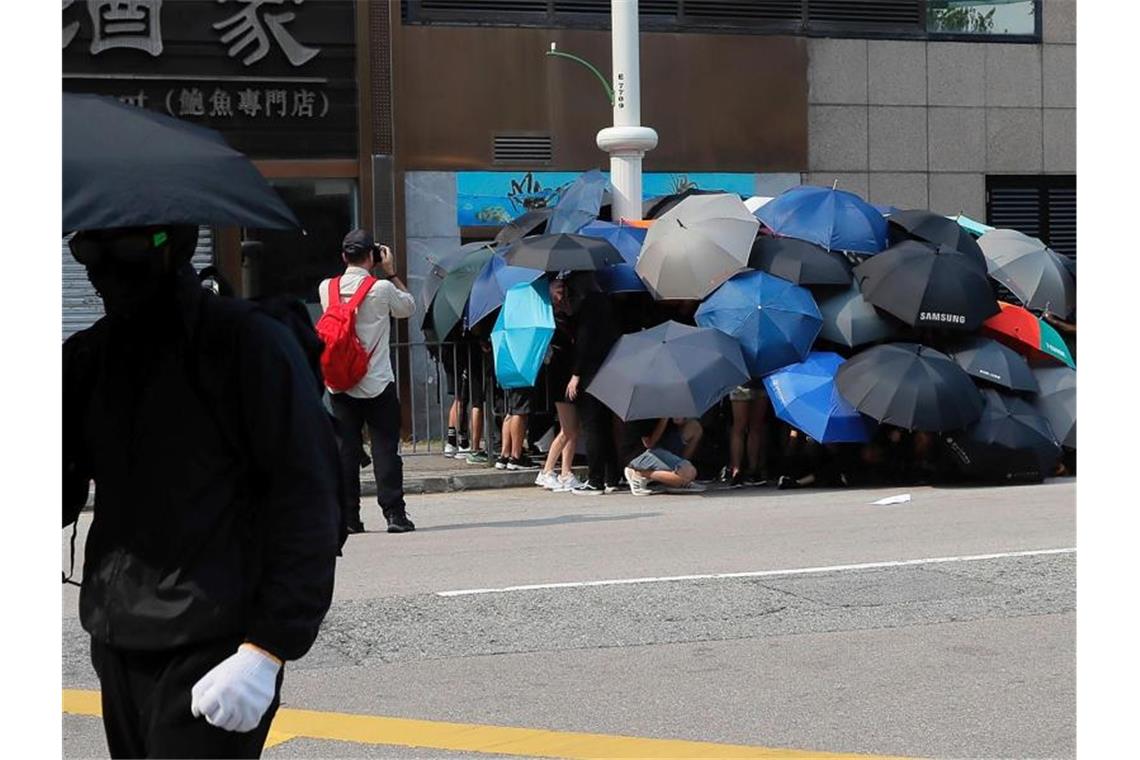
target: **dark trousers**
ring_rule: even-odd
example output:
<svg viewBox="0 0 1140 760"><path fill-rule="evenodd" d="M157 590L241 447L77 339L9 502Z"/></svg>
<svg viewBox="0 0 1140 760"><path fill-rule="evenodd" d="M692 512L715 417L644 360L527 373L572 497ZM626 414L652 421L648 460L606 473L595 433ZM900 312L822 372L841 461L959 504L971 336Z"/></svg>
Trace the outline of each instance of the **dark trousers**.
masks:
<svg viewBox="0 0 1140 760"><path fill-rule="evenodd" d="M111 758L259 758L278 705L284 669L278 675L276 696L258 726L247 733L230 732L210 725L205 718L195 718L191 712L191 690L194 684L211 669L236 651L242 639L225 640L166 652L130 652L113 648L93 639L91 652L93 665L100 679L104 729Z"/></svg>
<svg viewBox="0 0 1140 760"><path fill-rule="evenodd" d="M360 518L360 453L362 446L362 429L364 424L368 424L371 441L371 457L378 489L377 498L385 517L404 512L402 460L398 452L401 423L401 412L395 384L391 382L380 395L372 398L357 398L341 393L331 394L331 403L342 439L341 454L341 466L350 520Z"/></svg>
<svg viewBox="0 0 1140 760"><path fill-rule="evenodd" d="M588 393L580 392L577 398L577 403L586 437L588 469L588 482L596 487L613 486L619 482L621 473L614 439L613 414L607 406ZM582 388L587 384L581 383Z"/></svg>

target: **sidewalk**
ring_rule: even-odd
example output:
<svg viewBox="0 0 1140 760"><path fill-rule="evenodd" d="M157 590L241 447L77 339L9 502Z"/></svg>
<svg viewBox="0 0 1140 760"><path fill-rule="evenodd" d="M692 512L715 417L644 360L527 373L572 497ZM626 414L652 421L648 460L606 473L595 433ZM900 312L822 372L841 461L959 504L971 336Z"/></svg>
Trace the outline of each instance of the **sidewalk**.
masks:
<svg viewBox="0 0 1140 760"><path fill-rule="evenodd" d="M512 471L495 469L492 465L467 465L465 461L444 457L441 453L403 455L405 493L411 494L452 492L510 487L533 486L538 469ZM362 496L375 496L376 488L372 466L368 466L361 471L361 486ZM585 468L575 468L580 478L585 477Z"/></svg>

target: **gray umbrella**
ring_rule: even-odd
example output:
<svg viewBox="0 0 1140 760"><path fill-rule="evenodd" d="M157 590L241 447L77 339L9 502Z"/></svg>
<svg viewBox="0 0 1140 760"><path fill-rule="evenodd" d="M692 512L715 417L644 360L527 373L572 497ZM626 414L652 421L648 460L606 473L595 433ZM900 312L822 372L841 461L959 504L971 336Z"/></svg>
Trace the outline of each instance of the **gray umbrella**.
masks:
<svg viewBox="0 0 1140 760"><path fill-rule="evenodd" d="M850 288L818 300L818 304L823 320L818 338L851 348L892 338L898 334L898 328L896 324L880 314L874 307L864 299L858 285L853 284Z"/></svg>
<svg viewBox="0 0 1140 760"><path fill-rule="evenodd" d="M1013 391L1038 392L1037 382L1029 365L1025 358L1012 349L992 339L980 336L970 336L948 348L947 354L973 377Z"/></svg>
<svg viewBox="0 0 1140 760"><path fill-rule="evenodd" d="M996 229L981 236L977 242L985 254L989 275L1008 289L1029 310L1048 311L1065 319L1070 318L1076 306L1076 293L1075 280L1063 257L1037 239L1011 229Z"/></svg>
<svg viewBox="0 0 1140 760"><path fill-rule="evenodd" d="M624 335L615 345L586 391L607 405L623 420L648 419L677 416L699 417L734 388L748 381L749 373L737 341L716 329L691 327L671 321L645 331Z"/></svg>
<svg viewBox="0 0 1140 760"><path fill-rule="evenodd" d="M576 233L584 226L598 218L604 195L609 183L605 176L599 170L592 170L581 175L563 194L547 223L546 234L565 233Z"/></svg>
<svg viewBox="0 0 1140 760"><path fill-rule="evenodd" d="M1033 371L1040 388L1039 394L1032 399L1034 407L1047 419L1058 441L1067 448L1076 450L1076 371L1066 366L1049 366L1047 367L1035 367Z"/></svg>
<svg viewBox="0 0 1140 760"><path fill-rule="evenodd" d="M690 195L654 222L647 234L635 270L657 300L681 299L701 300L732 276L746 268L759 223L737 196L729 194Z"/></svg>

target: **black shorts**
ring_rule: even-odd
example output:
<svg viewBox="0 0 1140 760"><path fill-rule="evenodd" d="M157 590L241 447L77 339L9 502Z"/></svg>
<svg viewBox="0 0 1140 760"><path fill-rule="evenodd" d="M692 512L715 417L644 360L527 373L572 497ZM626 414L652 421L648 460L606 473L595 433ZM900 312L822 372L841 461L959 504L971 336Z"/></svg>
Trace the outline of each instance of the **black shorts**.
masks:
<svg viewBox="0 0 1140 760"><path fill-rule="evenodd" d="M516 388L507 390L506 395L507 414L514 415L530 414L532 411L534 392L534 388Z"/></svg>
<svg viewBox="0 0 1140 760"><path fill-rule="evenodd" d="M461 403L470 403L480 407L484 399L484 366L483 353L479 345L460 345L454 350L454 360L445 354L447 361L442 361L445 378L445 388L447 395L455 397Z"/></svg>

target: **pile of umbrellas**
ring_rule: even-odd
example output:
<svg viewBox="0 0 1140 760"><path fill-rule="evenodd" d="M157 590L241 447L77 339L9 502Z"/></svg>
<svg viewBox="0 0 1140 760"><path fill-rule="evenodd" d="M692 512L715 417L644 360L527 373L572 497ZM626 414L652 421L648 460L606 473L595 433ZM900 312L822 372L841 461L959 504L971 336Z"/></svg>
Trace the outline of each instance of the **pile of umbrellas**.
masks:
<svg viewBox="0 0 1140 760"><path fill-rule="evenodd" d="M647 307L676 305L677 318L620 339L587 390L625 420L701 415L739 385L763 383L776 416L821 444L869 442L883 425L940 435L965 473L982 478L1048 477L1065 449L1075 449L1075 359L1049 318L1075 322L1075 268L1070 260L1018 231L991 228L966 217L874 206L853 193L833 187L799 186L772 198L742 198L734 194L692 190L645 203L646 221L612 220L603 174L582 174L555 208L525 214L504 227L497 240L464 253L438 286L424 327L442 338L461 322L470 330L498 311L492 332L502 383L533 384L554 325L542 275L590 270L603 291L644 299Z"/></svg>

